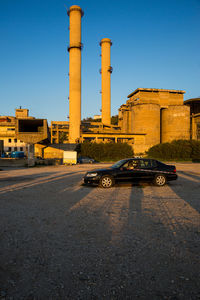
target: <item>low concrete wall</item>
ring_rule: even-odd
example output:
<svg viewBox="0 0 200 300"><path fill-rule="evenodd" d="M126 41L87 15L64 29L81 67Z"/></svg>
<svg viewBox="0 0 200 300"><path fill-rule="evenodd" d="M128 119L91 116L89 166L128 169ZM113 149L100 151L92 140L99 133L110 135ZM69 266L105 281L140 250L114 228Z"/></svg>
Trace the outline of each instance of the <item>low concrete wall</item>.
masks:
<svg viewBox="0 0 200 300"><path fill-rule="evenodd" d="M23 167L27 165L27 159L23 159L7 158L0 158L0 167Z"/></svg>
<svg viewBox="0 0 200 300"><path fill-rule="evenodd" d="M27 159L23 159L5 158L0 158L0 167L28 167L28 161ZM45 160L40 159L36 159L35 161L35 165L37 166L42 165L59 165L63 164L63 159L43 159Z"/></svg>

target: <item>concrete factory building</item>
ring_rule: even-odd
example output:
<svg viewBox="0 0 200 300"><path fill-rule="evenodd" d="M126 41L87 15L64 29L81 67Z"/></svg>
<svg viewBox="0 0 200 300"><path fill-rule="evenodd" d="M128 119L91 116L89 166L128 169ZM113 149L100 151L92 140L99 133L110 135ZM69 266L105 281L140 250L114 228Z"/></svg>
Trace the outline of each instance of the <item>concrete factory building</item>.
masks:
<svg viewBox="0 0 200 300"><path fill-rule="evenodd" d="M30 146L34 155L34 145L40 142L44 143L48 143L49 137L48 125L46 119L37 119L33 117L29 116L29 110L20 108L15 110L15 116L0 116L0 138L2 146L1 152L23 151L27 156L30 151Z"/></svg>
<svg viewBox="0 0 200 300"><path fill-rule="evenodd" d="M69 121L51 121L51 141L52 147L47 146L50 140L47 121L48 120L29 117L27 109L16 109L16 117L0 117L0 127L1 153L4 145L4 151L23 150L29 149L29 153L36 154L43 157L52 157L56 158L59 149L61 157L62 148L58 149L54 144L66 143L69 147L85 141L96 142L102 142L127 143L132 146L135 154L142 154L154 145L180 139L193 139L200 140L200 98L190 99L184 102L184 91L180 90L159 89L151 88L138 88L126 97L129 99L119 107L118 124L114 125L111 124L111 75L112 71L111 62L111 56L110 52L112 43L109 38L104 38L100 41L101 51L101 98L102 104L101 108L102 114L92 121L81 121L81 52L82 48L81 35L81 19L83 15L82 9L76 5L72 5L68 11L69 19L69 45L68 49L69 55Z"/></svg>
<svg viewBox="0 0 200 300"><path fill-rule="evenodd" d="M73 143L82 142L86 140L98 142L127 142L131 144L135 153L143 153L152 146L159 143L169 142L175 139L189 139L191 135L190 132L190 107L185 105L183 101L184 91L160 89L145 89L139 88L129 95L126 103L121 106L119 110L119 122L117 126L111 125L111 78L112 68L110 62L110 48L113 42L108 38L103 38L100 43L101 49L101 81L102 109L101 122L92 122L85 124L81 121L81 51L82 47L81 38L81 19L83 12L79 6L74 5L70 7L68 12L69 18L69 45L68 49L69 53L69 128L64 125L65 134L69 130L68 139L68 143ZM63 124L54 124L52 127L52 141L59 142L59 136L62 132L62 128Z"/></svg>
<svg viewBox="0 0 200 300"><path fill-rule="evenodd" d="M170 142L176 139L190 139L190 109L188 106L184 105L183 96L185 92L178 90L156 89L151 89L137 88L135 91L128 95L128 99L125 104L122 105L119 110L119 125L121 128L122 132L130 133L145 134L144 144L138 149L133 149L137 152L143 152L155 145L161 143Z"/></svg>
<svg viewBox="0 0 200 300"><path fill-rule="evenodd" d="M109 38L104 38L100 41L101 51L101 97L102 103L101 107L102 115L98 116L98 120L88 121L81 121L81 52L82 48L81 35L81 19L83 15L83 10L78 6L74 5L68 10L69 20L69 45L68 49L69 53L69 122L65 121L53 121L51 125L51 142L56 144L61 142L65 138L65 143L73 144L74 143L81 143L85 141L96 142L103 142L128 143L133 147L135 155L143 153L153 146L160 143L169 142L175 139L189 139L191 138L198 139L199 115L194 113L190 116L190 107L194 107L194 100L192 106L191 101L184 103L183 97L185 92L181 90L155 89L138 88L128 96L128 100L119 108L118 125L111 125L111 75L112 71L110 50L112 43Z"/></svg>
<svg viewBox="0 0 200 300"><path fill-rule="evenodd" d="M191 131L190 138L196 140L200 140L200 98L193 98L185 101L184 104L190 107L190 113L191 117L190 121Z"/></svg>

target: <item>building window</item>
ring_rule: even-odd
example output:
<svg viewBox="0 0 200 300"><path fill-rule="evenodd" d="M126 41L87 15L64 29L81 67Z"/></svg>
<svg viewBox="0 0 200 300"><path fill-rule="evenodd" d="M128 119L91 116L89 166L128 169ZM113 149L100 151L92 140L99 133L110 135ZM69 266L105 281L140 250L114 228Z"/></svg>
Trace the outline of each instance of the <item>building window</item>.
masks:
<svg viewBox="0 0 200 300"><path fill-rule="evenodd" d="M12 139L8 139L8 142L11 143L12 141Z"/></svg>
<svg viewBox="0 0 200 300"><path fill-rule="evenodd" d="M20 151L23 151L23 147L20 147Z"/></svg>
<svg viewBox="0 0 200 300"><path fill-rule="evenodd" d="M14 142L17 143L17 139L15 137Z"/></svg>
<svg viewBox="0 0 200 300"><path fill-rule="evenodd" d="M15 131L15 128L7 128L7 131Z"/></svg>
<svg viewBox="0 0 200 300"><path fill-rule="evenodd" d="M12 148L10 147L8 147L8 151L11 152L12 150Z"/></svg>
<svg viewBox="0 0 200 300"><path fill-rule="evenodd" d="M17 147L14 147L14 151L17 151Z"/></svg>

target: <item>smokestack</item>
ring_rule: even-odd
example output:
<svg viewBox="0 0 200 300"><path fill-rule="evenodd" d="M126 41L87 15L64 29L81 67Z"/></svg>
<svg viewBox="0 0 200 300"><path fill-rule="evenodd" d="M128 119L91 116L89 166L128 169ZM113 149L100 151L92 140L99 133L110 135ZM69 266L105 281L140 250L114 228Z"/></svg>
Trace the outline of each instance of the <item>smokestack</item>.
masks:
<svg viewBox="0 0 200 300"><path fill-rule="evenodd" d="M110 47L112 44L111 40L107 38L103 38L100 43L101 49L101 68L102 84L101 82L102 88L101 90L102 94L102 123L110 125L111 123L111 89L110 76L112 72L112 68L110 65Z"/></svg>
<svg viewBox="0 0 200 300"><path fill-rule="evenodd" d="M83 15L83 10L78 6L74 5L70 7L68 12L69 18L70 40L68 49L69 53L69 143L75 143L79 140L80 136L81 114L81 51L82 47L81 38L81 18Z"/></svg>

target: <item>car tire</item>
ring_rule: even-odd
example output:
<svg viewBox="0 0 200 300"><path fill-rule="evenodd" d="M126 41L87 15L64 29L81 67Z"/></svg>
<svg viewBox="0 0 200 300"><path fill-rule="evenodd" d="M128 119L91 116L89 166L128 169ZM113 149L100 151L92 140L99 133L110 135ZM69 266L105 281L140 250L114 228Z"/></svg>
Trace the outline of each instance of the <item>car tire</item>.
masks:
<svg viewBox="0 0 200 300"><path fill-rule="evenodd" d="M105 188L111 188L115 183L114 178L112 176L108 175L103 175L105 176L102 176L99 183L100 187Z"/></svg>
<svg viewBox="0 0 200 300"><path fill-rule="evenodd" d="M155 176L154 183L156 186L164 186L165 185L167 181L165 176L161 174L159 174Z"/></svg>

